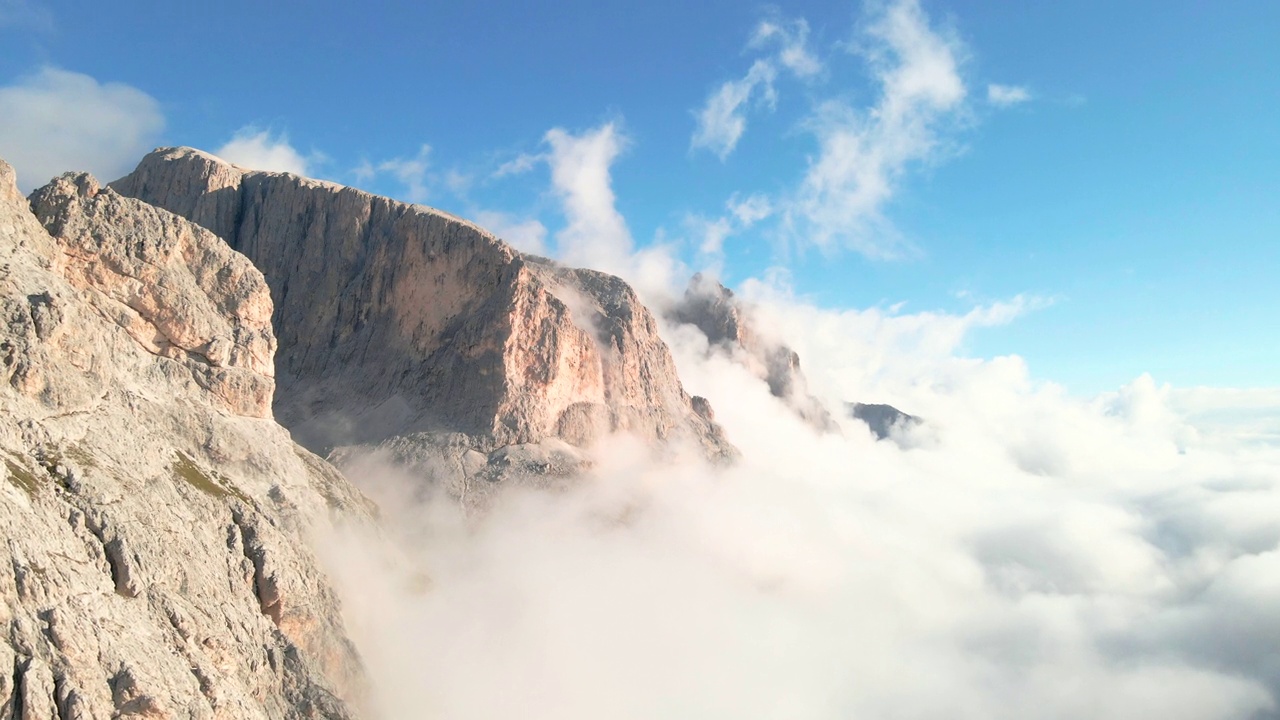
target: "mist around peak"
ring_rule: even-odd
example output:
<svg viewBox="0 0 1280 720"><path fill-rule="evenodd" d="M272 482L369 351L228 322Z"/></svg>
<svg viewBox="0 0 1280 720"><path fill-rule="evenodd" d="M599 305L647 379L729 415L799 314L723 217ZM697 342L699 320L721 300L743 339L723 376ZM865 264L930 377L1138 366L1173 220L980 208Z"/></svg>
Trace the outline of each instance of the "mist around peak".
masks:
<svg viewBox="0 0 1280 720"><path fill-rule="evenodd" d="M351 477L391 512L387 520L408 549L394 572L368 566L350 547L330 553L354 634L378 686L377 703L387 717L505 718L1025 718L1253 718L1274 716L1280 681L1273 638L1280 625L1276 513L1280 508L1280 447L1231 425L1218 405L1213 426L1189 421L1188 396L1143 376L1112 394L1084 401L1031 377L1019 357L973 360L956 352L964 318L825 311L762 286L746 288L760 318L804 356L812 392L835 411L849 397L885 398L928 420L894 427L895 443L880 442L866 424L836 411L839 432L822 432L790 410L760 377L728 355L706 352L706 337L689 324L667 327L667 337L689 391L707 397L741 457L733 466L708 465L696 451L659 458L625 435L604 439L593 448L595 464L581 483L507 491L483 516L464 516L453 501L422 492L422 478L371 465Z"/></svg>

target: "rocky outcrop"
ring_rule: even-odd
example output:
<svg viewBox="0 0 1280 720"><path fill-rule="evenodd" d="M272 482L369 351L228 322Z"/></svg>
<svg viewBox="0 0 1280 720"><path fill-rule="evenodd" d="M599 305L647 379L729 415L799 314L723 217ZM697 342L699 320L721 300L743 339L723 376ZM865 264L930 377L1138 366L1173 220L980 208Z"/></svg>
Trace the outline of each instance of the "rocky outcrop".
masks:
<svg viewBox="0 0 1280 720"><path fill-rule="evenodd" d="M270 328L271 303L262 274L213 234L181 218L107 190L85 175L63 177L33 194L31 204L18 193L11 168L0 162L0 523L5 529L0 570L0 718L353 718L363 682L360 662L343 628L338 602L305 539L332 521L370 517L368 502L326 463L295 444L269 416L275 341Z"/></svg>
<svg viewBox="0 0 1280 720"><path fill-rule="evenodd" d="M727 287L698 273L691 280L681 301L675 305L670 314L672 321L696 326L707 337L710 351L728 353L767 383L771 394L783 400L805 421L822 431L837 431L838 427L821 401L809 394L806 379L801 369L799 355L784 344L765 337L756 330L749 318L749 311Z"/></svg>
<svg viewBox="0 0 1280 720"><path fill-rule="evenodd" d="M423 448L458 445L487 457L504 447L557 440L582 448L604 433L620 430L661 443L684 443L715 459L732 455L732 449L704 407L685 393L652 316L623 281L600 273L566 268L521 254L477 226L437 210L393 201L349 188L285 174L245 171L194 149L158 149L112 188L200 223L250 258L266 277L275 303L273 323L281 347L276 357L276 416L304 445L321 452L355 444L370 446L418 436ZM458 454L449 463L467 466Z"/></svg>
<svg viewBox="0 0 1280 720"><path fill-rule="evenodd" d="M874 436L881 440L890 438L895 430L904 430L920 424L922 420L915 416L905 413L890 405L884 404L848 403L847 407L850 416L866 423Z"/></svg>
<svg viewBox="0 0 1280 720"><path fill-rule="evenodd" d="M100 315L114 321L148 352L168 359L186 359L198 384L233 413L258 417L270 417L276 343L270 323L273 304L261 274L249 261L206 230L165 211L109 191L103 193L94 178L83 174L60 177L31 195L31 207L48 232L59 241L61 274Z"/></svg>

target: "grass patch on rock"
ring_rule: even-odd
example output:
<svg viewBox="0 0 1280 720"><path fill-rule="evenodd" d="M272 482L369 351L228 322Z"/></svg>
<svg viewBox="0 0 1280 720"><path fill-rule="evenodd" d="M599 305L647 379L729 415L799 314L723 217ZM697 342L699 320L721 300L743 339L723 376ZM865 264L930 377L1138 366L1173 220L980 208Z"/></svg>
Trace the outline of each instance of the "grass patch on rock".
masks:
<svg viewBox="0 0 1280 720"><path fill-rule="evenodd" d="M171 468L175 476L198 490L216 498L223 499L233 497L240 500L251 507L253 504L244 493L221 477L212 477L204 472L190 457L180 451L175 451L176 459Z"/></svg>
<svg viewBox="0 0 1280 720"><path fill-rule="evenodd" d="M40 482L33 474L21 465L9 459L5 459L5 464L8 471L8 477L11 483L28 494L29 496L34 497L39 492Z"/></svg>

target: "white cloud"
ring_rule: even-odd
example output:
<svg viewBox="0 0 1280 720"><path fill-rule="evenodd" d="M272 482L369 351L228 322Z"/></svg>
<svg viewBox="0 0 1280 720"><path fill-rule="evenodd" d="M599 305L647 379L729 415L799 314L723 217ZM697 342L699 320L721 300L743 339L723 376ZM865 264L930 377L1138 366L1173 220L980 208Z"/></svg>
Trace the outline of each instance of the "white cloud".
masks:
<svg viewBox="0 0 1280 720"><path fill-rule="evenodd" d="M255 126L245 126L236 132L230 140L213 153L230 163L252 170L275 172L286 172L301 176L309 176L312 170L310 159L299 152L290 144L286 134L273 135L270 130L260 129Z"/></svg>
<svg viewBox="0 0 1280 720"><path fill-rule="evenodd" d="M553 190L561 202L567 226L555 234L557 257L566 263L622 274L630 263L633 244L626 222L615 206L615 197L612 187L611 166L627 144L627 139L611 122L577 135L560 128L554 128L546 133L544 140L551 148L548 155Z"/></svg>
<svg viewBox="0 0 1280 720"><path fill-rule="evenodd" d="M45 68L0 89L0 155L17 170L20 187L28 191L67 171L89 171L105 182L127 173L156 143L166 123L160 104L146 92L122 83L102 83L87 75L50 67Z"/></svg>
<svg viewBox="0 0 1280 720"><path fill-rule="evenodd" d="M547 157L542 154L533 154L521 153L520 155L500 165L497 170L493 173L492 177L497 178L527 173L533 169L540 163L546 161Z"/></svg>
<svg viewBox="0 0 1280 720"><path fill-rule="evenodd" d="M545 255L547 251L546 244L547 228L539 221L535 219L522 220L503 212L482 210L473 214L475 222L522 252L538 255Z"/></svg>
<svg viewBox="0 0 1280 720"><path fill-rule="evenodd" d="M690 456L654 456L622 437L598 446L592 476L571 489L509 491L482 521L460 517L445 501L414 505L425 480L351 474L393 510L407 536L432 538L407 546L413 564L431 577L431 590L414 595L399 590L406 574L357 554L334 558L351 627L374 680L373 699L386 717L420 717L422 707L449 718L739 717L814 720L842 718L1177 718L1185 720L1274 717L1280 682L1273 638L1280 627L1280 444L1206 443L1174 405L1178 393L1144 376L1111 397L1083 401L1031 378L1025 364L1013 357L982 360L955 355L965 331L1010 319L1033 304L1022 299L956 314L823 310L769 283L752 283L740 292L768 331L799 350L813 389L835 410L846 400L891 402L927 421L890 442L877 442L859 422L841 416L842 433L819 435L792 415L758 378L723 354L708 355L689 325L669 335L687 390L708 397L743 456L734 467L711 468ZM1207 406L1231 405L1230 393L1196 401ZM1262 391L1248 394L1247 406L1271 403ZM494 676L504 677L503 693L491 692Z"/></svg>
<svg viewBox="0 0 1280 720"><path fill-rule="evenodd" d="M740 80L726 82L708 98L706 105L697 114L697 127L691 141L691 149L705 148L713 152L724 161L732 152L745 131L746 123L743 107L759 89L767 103L771 104L775 96L772 85L777 72L770 62L759 60L754 63L745 77Z"/></svg>
<svg viewBox="0 0 1280 720"><path fill-rule="evenodd" d="M705 255L717 255L722 253L724 242L734 232L734 226L730 218L722 217L711 220L696 217L691 219L690 223L697 234L702 238L698 246L698 251Z"/></svg>
<svg viewBox="0 0 1280 720"><path fill-rule="evenodd" d="M51 32L55 26L53 15L49 8L41 3L30 0L0 0L0 27L26 27L42 32Z"/></svg>
<svg viewBox="0 0 1280 720"><path fill-rule="evenodd" d="M366 159L350 171L354 182L366 187L381 176L390 176L400 185L399 191L389 191L384 194L412 203L426 203L436 189L443 187L457 195L463 194L471 185L472 177L455 169L450 169L441 176L431 172L430 154L432 149L428 144L422 144L414 156L397 157L374 163Z"/></svg>
<svg viewBox="0 0 1280 720"><path fill-rule="evenodd" d="M726 205L732 216L745 228L763 220L773 214L774 209L768 197L758 192L740 200L736 194L730 198Z"/></svg>
<svg viewBox="0 0 1280 720"><path fill-rule="evenodd" d="M377 167L378 173L388 173L397 179L404 187L404 198L414 203L425 203L429 195L427 184L428 159L431 149L429 145L423 144L415 156L403 158L395 158L381 162Z"/></svg>
<svg viewBox="0 0 1280 720"><path fill-rule="evenodd" d="M753 48L762 48L773 42L779 43L781 47L777 55L777 61L798 77L804 78L822 73L823 65L808 49L807 44L809 25L804 19L787 20L778 18L777 20L760 22L749 45Z"/></svg>
<svg viewBox="0 0 1280 720"><path fill-rule="evenodd" d="M709 96L703 108L695 113L697 126L691 140L691 150L706 149L714 153L723 161L733 152L746 129L746 109L753 99L772 109L776 103L777 93L774 86L779 65L801 79L818 75L823 69L821 62L811 54L807 46L809 27L804 19L790 20L780 19L760 23L748 44L750 48L760 50L775 44L780 48L768 57L756 60L742 79L725 82Z"/></svg>
<svg viewBox="0 0 1280 720"><path fill-rule="evenodd" d="M939 129L960 110L967 92L958 70L963 51L958 41L934 31L916 0L899 0L882 8L866 31L865 53L881 92L874 106L859 111L840 99L823 102L805 125L819 141L819 154L812 160L788 215L801 239L824 248L847 246L871 257L891 257L903 253L903 246L881 217L881 211L912 164L935 159L941 144Z"/></svg>
<svg viewBox="0 0 1280 720"><path fill-rule="evenodd" d="M759 193L742 198L735 194L725 204L726 214L714 219L709 219L699 216L692 216L688 222L695 235L702 237L697 246L699 252L718 265L725 241L731 236L745 231L773 214L774 208L768 197ZM718 271L719 267L703 269Z"/></svg>
<svg viewBox="0 0 1280 720"><path fill-rule="evenodd" d="M998 107L1008 107L1029 101L1032 97L1030 91L1022 86L1013 86L997 84L989 84L987 88L987 98L989 103Z"/></svg>

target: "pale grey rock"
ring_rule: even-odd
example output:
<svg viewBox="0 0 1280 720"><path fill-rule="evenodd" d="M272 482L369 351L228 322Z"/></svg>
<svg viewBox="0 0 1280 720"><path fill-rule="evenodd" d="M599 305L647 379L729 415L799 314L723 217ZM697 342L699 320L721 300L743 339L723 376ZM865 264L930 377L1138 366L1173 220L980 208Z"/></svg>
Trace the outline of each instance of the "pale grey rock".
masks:
<svg viewBox="0 0 1280 720"><path fill-rule="evenodd" d="M671 309L670 318L676 322L696 326L707 338L710 351L727 353L767 383L771 394L783 400L803 419L817 429L827 432L838 432L838 426L822 403L808 392L807 381L801 369L799 356L790 347L761 335L750 320L750 310L727 287L698 273L691 280L682 299Z"/></svg>
<svg viewBox="0 0 1280 720"><path fill-rule="evenodd" d="M170 148L150 153L132 174L111 184L119 192L176 213L204 226L250 258L266 276L275 304L273 322L277 338L275 415L301 443L321 453L343 448L335 457L402 438L418 442L424 452L458 446L436 460L446 466L456 465L468 450L487 456L504 446L533 445L555 438L584 449L605 433L622 430L662 445L688 444L714 460L735 454L709 412L698 412L682 387L668 348L658 336L655 320L623 281L601 273L563 268L539 258L525 256L477 226L432 208L402 203L341 186L286 174L245 171L194 149Z"/></svg>
<svg viewBox="0 0 1280 720"><path fill-rule="evenodd" d="M306 540L332 523L367 520L373 508L336 470L297 445L269 416L272 376L271 304L262 275L215 236L182 219L99 187L88 175L65 176L32 195L39 219L15 187L12 170L0 161L0 526L5 527L0 569L0 718L356 718L364 681L359 657L346 636L337 599Z"/></svg>

